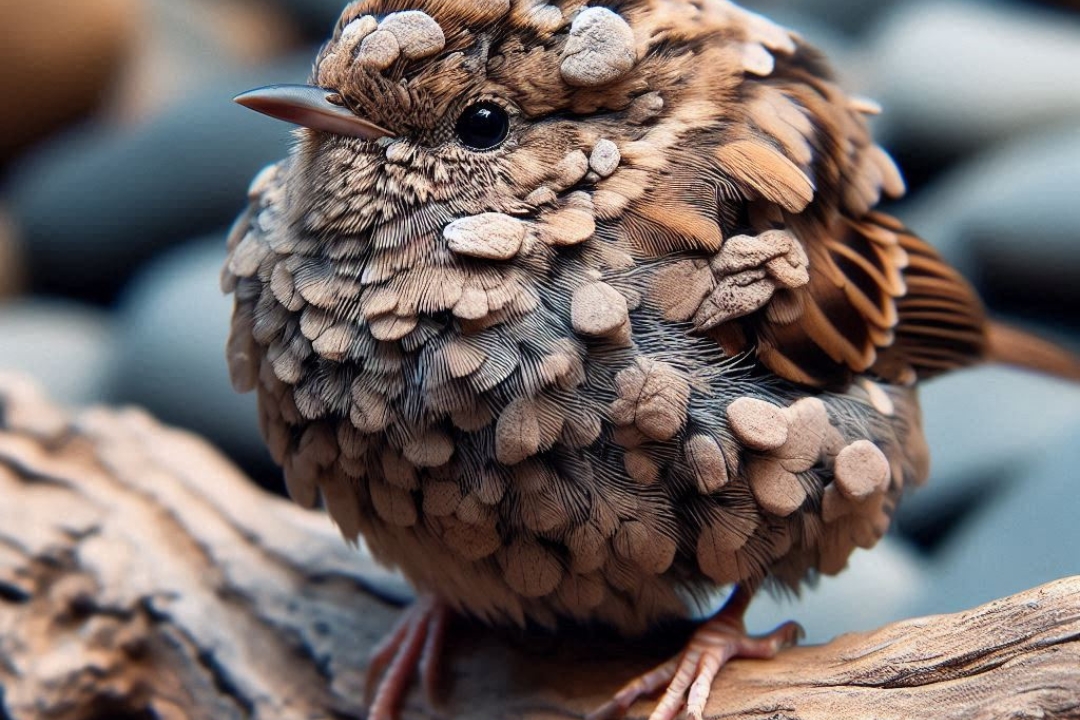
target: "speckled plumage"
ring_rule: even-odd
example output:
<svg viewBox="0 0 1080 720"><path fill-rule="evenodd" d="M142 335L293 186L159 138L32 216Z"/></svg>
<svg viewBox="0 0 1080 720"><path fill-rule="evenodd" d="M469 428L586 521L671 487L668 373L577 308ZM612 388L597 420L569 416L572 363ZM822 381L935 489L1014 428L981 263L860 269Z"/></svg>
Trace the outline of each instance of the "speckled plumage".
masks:
<svg viewBox="0 0 1080 720"><path fill-rule="evenodd" d="M374 554L456 609L494 623L603 622L630 634L695 610L693 599L720 585L758 586L771 579L795 588L808 574L840 572L854 547L870 547L882 536L903 487L924 481L928 466L913 382L982 359L987 346L983 311L973 292L927 245L874 208L883 195L902 195L904 185L892 161L870 138L865 118L873 105L847 97L835 84L823 59L797 36L726 1L624 0L593 8L578 0L366 0L350 5L316 65L312 84L334 92L338 102L389 134L368 140L303 129L290 156L255 179L249 208L231 234L223 284L237 299L228 353L233 382L240 391L257 390L262 431L296 501L313 507L321 496L347 538L363 536ZM454 121L464 106L479 99L502 103L512 117L510 136L499 148L479 153L454 141Z"/></svg>

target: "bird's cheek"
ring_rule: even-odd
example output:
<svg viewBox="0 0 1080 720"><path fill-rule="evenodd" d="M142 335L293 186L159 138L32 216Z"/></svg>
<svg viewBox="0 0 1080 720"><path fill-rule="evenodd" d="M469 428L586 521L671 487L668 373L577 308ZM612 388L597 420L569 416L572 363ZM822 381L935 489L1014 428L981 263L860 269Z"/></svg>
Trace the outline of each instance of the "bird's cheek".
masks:
<svg viewBox="0 0 1080 720"><path fill-rule="evenodd" d="M508 176L512 178L521 198L543 185L554 187L557 192L580 181L588 167L586 155L596 142L596 133L585 124L574 122L556 122L522 127L516 147L505 158Z"/></svg>
<svg viewBox="0 0 1080 720"><path fill-rule="evenodd" d="M387 140L384 152L385 159L388 163L398 165L409 165L414 162L416 155L416 146L412 143L400 138Z"/></svg>
<svg viewBox="0 0 1080 720"><path fill-rule="evenodd" d="M535 144L524 144L506 157L507 172L508 176L513 178L516 188L526 194L543 184L551 173L551 169L560 162L566 152L561 149Z"/></svg>

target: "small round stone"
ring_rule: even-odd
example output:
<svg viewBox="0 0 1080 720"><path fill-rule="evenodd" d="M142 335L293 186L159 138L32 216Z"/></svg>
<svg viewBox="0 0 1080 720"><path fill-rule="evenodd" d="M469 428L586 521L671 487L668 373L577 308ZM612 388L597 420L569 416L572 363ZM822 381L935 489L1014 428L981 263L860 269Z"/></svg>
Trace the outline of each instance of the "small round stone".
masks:
<svg viewBox="0 0 1080 720"><path fill-rule="evenodd" d="M807 498L807 493L797 476L785 470L779 460L756 458L747 464L748 479L755 498L764 511L780 517L789 517L802 507Z"/></svg>
<svg viewBox="0 0 1080 720"><path fill-rule="evenodd" d="M596 144L593 149L589 159L589 165L593 171L602 177L608 177L616 170L621 161L621 154L615 143L607 139L601 139Z"/></svg>
<svg viewBox="0 0 1080 720"><path fill-rule="evenodd" d="M629 322L629 312L626 300L615 288L605 283L597 282L577 288L573 296L571 313L573 326L576 332L589 336L607 336L612 335Z"/></svg>
<svg viewBox="0 0 1080 720"><path fill-rule="evenodd" d="M385 30L377 30L363 39L356 59L363 65L380 70L386 69L397 60L401 53L401 49L395 34Z"/></svg>
<svg viewBox="0 0 1080 720"><path fill-rule="evenodd" d="M537 206L552 205L556 203L558 199L556 192L550 187L544 185L529 193L524 199L526 203Z"/></svg>
<svg viewBox="0 0 1080 720"><path fill-rule="evenodd" d="M528 22L537 31L543 33L552 33L558 30L563 24L563 13L559 8L552 5L545 4L534 7L528 13Z"/></svg>
<svg viewBox="0 0 1080 720"><path fill-rule="evenodd" d="M836 458L835 467L835 480L839 489L844 496L854 501L863 501L886 488L890 477L890 465L884 453L874 444L867 440L860 440L845 447Z"/></svg>
<svg viewBox="0 0 1080 720"><path fill-rule="evenodd" d="M554 167L551 172L550 181L554 191L563 191L579 183L586 175L589 170L589 159L582 150L573 150L563 157Z"/></svg>
<svg viewBox="0 0 1080 720"><path fill-rule="evenodd" d="M753 398L744 397L736 400L729 405L727 412L732 431L750 449L761 451L774 450L784 445L788 438L788 422L780 408L769 402Z"/></svg>
<svg viewBox="0 0 1080 720"><path fill-rule="evenodd" d="M403 56L411 60L430 56L442 50L445 45L445 37L441 26L427 13L416 10L408 10L392 13L386 16L379 25L379 29L390 32L396 37Z"/></svg>
<svg viewBox="0 0 1080 720"><path fill-rule="evenodd" d="M783 413L788 421L788 438L783 447L776 452L786 470L795 474L810 470L820 459L825 438L831 427L826 406L818 397L801 399Z"/></svg>
<svg viewBox="0 0 1080 720"><path fill-rule="evenodd" d="M691 391L688 381L682 374L669 364L647 358L638 358L632 366L620 372L616 377L616 388L619 396L609 408L611 420L618 425L634 425L641 434L653 440L666 441L674 437L685 424Z"/></svg>
<svg viewBox="0 0 1080 720"><path fill-rule="evenodd" d="M636 62L635 41L633 31L623 18L608 8L600 7L589 7L578 14L572 22L569 39L566 44L561 65L561 74L567 84L578 87L598 87L615 81L631 70Z"/></svg>
<svg viewBox="0 0 1080 720"><path fill-rule="evenodd" d="M664 101L660 93L653 91L635 98L627 110L627 119L634 124L641 124L650 120L660 113L664 107Z"/></svg>
<svg viewBox="0 0 1080 720"><path fill-rule="evenodd" d="M363 15L354 19L343 28L341 35L342 42L347 43L354 43L359 42L375 31L378 26L378 22L374 16L370 15Z"/></svg>
<svg viewBox="0 0 1080 720"><path fill-rule="evenodd" d="M507 260L517 255L524 241L526 232L525 226L520 220L501 213L483 213L478 215L461 218L450 223L443 229L443 236L447 240L449 249L458 254L482 259L499 260Z"/></svg>
<svg viewBox="0 0 1080 720"><path fill-rule="evenodd" d="M545 213L538 227L541 239L548 244L559 246L572 246L585 242L593 236L596 230L594 206L590 197L585 192L574 192L564 198L560 208L553 212Z"/></svg>

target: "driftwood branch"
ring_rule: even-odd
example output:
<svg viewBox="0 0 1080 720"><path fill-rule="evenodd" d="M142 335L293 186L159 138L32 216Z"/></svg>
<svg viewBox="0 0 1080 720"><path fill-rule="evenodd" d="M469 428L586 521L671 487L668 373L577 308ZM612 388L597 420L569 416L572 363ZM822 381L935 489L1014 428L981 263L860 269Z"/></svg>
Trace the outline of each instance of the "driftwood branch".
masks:
<svg viewBox="0 0 1080 720"><path fill-rule="evenodd" d="M132 718L362 718L362 684L367 650L391 623L408 593L398 580L343 543L329 520L260 491L203 440L163 426L139 410L89 410L70 416L51 406L25 382L0 378L0 718L6 720ZM771 662L736 661L721 673L711 710L713 717L778 719L1080 717L1080 578L1071 578L964 613L902 622L871 633L845 636L826 646L793 649ZM655 663L665 649L640 647L604 653L595 639L505 639L468 625L455 630L446 664L447 698L438 716L481 718L581 718L633 674ZM433 717L416 693L405 708L405 718Z"/></svg>

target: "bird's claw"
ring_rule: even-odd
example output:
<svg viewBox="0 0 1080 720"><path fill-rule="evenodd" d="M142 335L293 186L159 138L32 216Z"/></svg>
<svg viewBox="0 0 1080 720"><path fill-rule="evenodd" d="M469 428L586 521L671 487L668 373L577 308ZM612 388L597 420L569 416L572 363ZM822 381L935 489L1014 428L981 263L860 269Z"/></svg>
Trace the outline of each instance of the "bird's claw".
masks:
<svg viewBox="0 0 1080 720"><path fill-rule="evenodd" d="M714 680L720 669L729 661L736 658L771 659L782 649L793 646L803 635L802 627L793 622L786 623L767 635L759 637L750 637L746 633L740 618L734 618L721 612L695 631L685 650L678 656L629 682L618 691L613 698L588 716L587 720L614 720L623 716L637 700L667 689L648 720L674 720L685 705L687 720L702 720Z"/></svg>
<svg viewBox="0 0 1080 720"><path fill-rule="evenodd" d="M417 669L429 704L434 705L439 674L438 660L441 654L449 612L446 606L434 598L426 597L418 600L402 615L391 632L372 652L367 670L365 704L369 707L367 720L393 720Z"/></svg>

